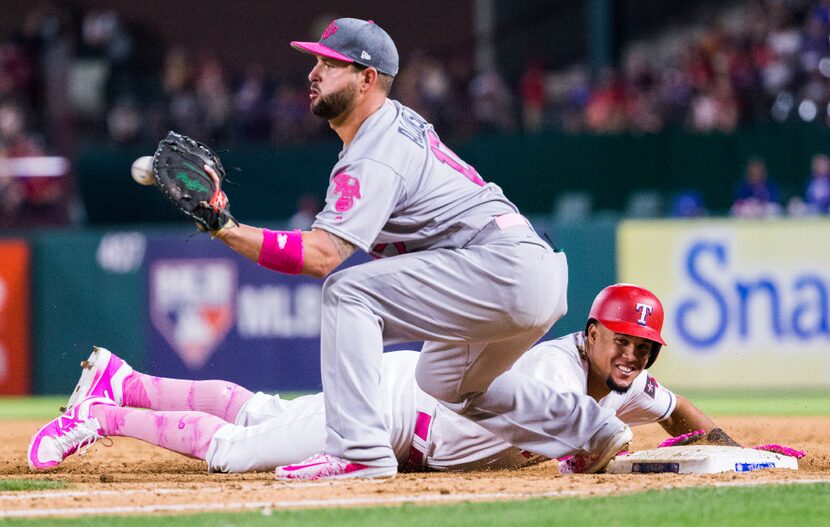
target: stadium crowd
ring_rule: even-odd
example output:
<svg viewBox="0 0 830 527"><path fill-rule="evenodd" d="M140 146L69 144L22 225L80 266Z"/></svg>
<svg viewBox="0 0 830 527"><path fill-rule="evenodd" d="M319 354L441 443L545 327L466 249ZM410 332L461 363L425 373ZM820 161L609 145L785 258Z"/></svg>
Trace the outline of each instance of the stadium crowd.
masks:
<svg viewBox="0 0 830 527"><path fill-rule="evenodd" d="M755 0L723 11L714 22L628 45L617 68L591 74L585 64L550 72L542 56L530 60L519 78L510 81L496 70L475 71L473 61L461 54L441 58L422 50L406 54L392 96L420 112L454 142L484 133L534 132L550 128L572 133L652 133L676 126L700 132L730 132L743 123L797 120L830 123L830 0ZM233 71L208 50L196 52L177 47L165 49L160 70L149 76L139 73L136 40L133 30L110 9L74 13L56 4L44 3L34 8L16 33L0 41L0 159L51 152L70 156L77 140L87 135L120 144L149 144L171 129L224 144L251 142L282 144L305 143L330 136L324 122L308 113L306 80L279 78L254 62ZM0 210L8 220L29 203L48 204L62 189L47 185L17 184L0 170ZM801 210L828 211L808 194L826 186L825 179L811 177ZM750 214L739 206L735 206L735 214ZM735 195L738 202L754 199ZM746 171L760 171L757 163ZM766 196L775 202L775 192Z"/></svg>

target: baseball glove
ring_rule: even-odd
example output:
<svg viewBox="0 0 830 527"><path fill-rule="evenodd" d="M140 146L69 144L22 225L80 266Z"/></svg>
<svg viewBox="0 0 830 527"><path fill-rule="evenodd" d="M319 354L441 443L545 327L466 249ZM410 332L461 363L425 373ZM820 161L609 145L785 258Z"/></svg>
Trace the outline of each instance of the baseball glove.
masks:
<svg viewBox="0 0 830 527"><path fill-rule="evenodd" d="M228 198L221 189L221 182L226 175L220 160L212 150L204 144L186 136L171 131L160 143L153 157L153 172L158 188L178 209L196 221L197 227L204 231L216 231L236 222L230 213ZM204 169L204 165L210 166L219 178L214 178Z"/></svg>

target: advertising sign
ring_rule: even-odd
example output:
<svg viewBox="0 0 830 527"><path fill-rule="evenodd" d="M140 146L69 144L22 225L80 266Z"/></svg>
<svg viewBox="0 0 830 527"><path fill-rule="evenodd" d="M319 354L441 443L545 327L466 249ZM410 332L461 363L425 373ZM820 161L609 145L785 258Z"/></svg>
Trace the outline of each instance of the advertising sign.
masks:
<svg viewBox="0 0 830 527"><path fill-rule="evenodd" d="M741 221L724 219L700 221L628 221L621 224L618 233L618 279L652 289L663 301L666 316L663 335L668 344L653 369L661 380L673 386L694 387L820 387L830 385L830 320L828 302L830 290L830 222L825 219L797 220Z"/></svg>
<svg viewBox="0 0 830 527"><path fill-rule="evenodd" d="M299 276L289 276L264 269L238 255L220 243L207 238L151 237L148 241L146 259L148 297L147 358L146 367L149 373L182 378L214 378L234 381L252 390L320 390L319 348L322 280Z"/></svg>

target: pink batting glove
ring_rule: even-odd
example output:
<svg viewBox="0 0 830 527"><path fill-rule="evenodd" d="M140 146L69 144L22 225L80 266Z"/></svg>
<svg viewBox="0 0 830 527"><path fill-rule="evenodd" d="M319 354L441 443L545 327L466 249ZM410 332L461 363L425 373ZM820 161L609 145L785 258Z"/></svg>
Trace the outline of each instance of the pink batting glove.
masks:
<svg viewBox="0 0 830 527"><path fill-rule="evenodd" d="M705 430L701 429L689 433L666 439L658 445L658 448L677 446L685 445L689 443L694 439L706 434Z"/></svg>
<svg viewBox="0 0 830 527"><path fill-rule="evenodd" d="M776 444L765 444L754 447L754 449L772 452L792 457L799 459L805 457L806 453L807 452L798 450L788 447Z"/></svg>

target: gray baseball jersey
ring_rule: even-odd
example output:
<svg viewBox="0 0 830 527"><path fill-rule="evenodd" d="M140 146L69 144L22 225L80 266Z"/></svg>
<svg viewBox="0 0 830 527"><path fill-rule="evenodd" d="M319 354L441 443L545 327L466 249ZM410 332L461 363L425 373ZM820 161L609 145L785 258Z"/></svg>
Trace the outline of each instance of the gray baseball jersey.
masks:
<svg viewBox="0 0 830 527"><path fill-rule="evenodd" d="M387 100L383 106L363 123L352 143L341 152L339 161L332 170L324 210L318 214L313 227L328 231L376 256L387 256L429 248L462 247L496 216L517 212L517 208L508 200L497 185L484 182L473 167L461 160L441 142L431 125L415 112L394 100Z"/></svg>

